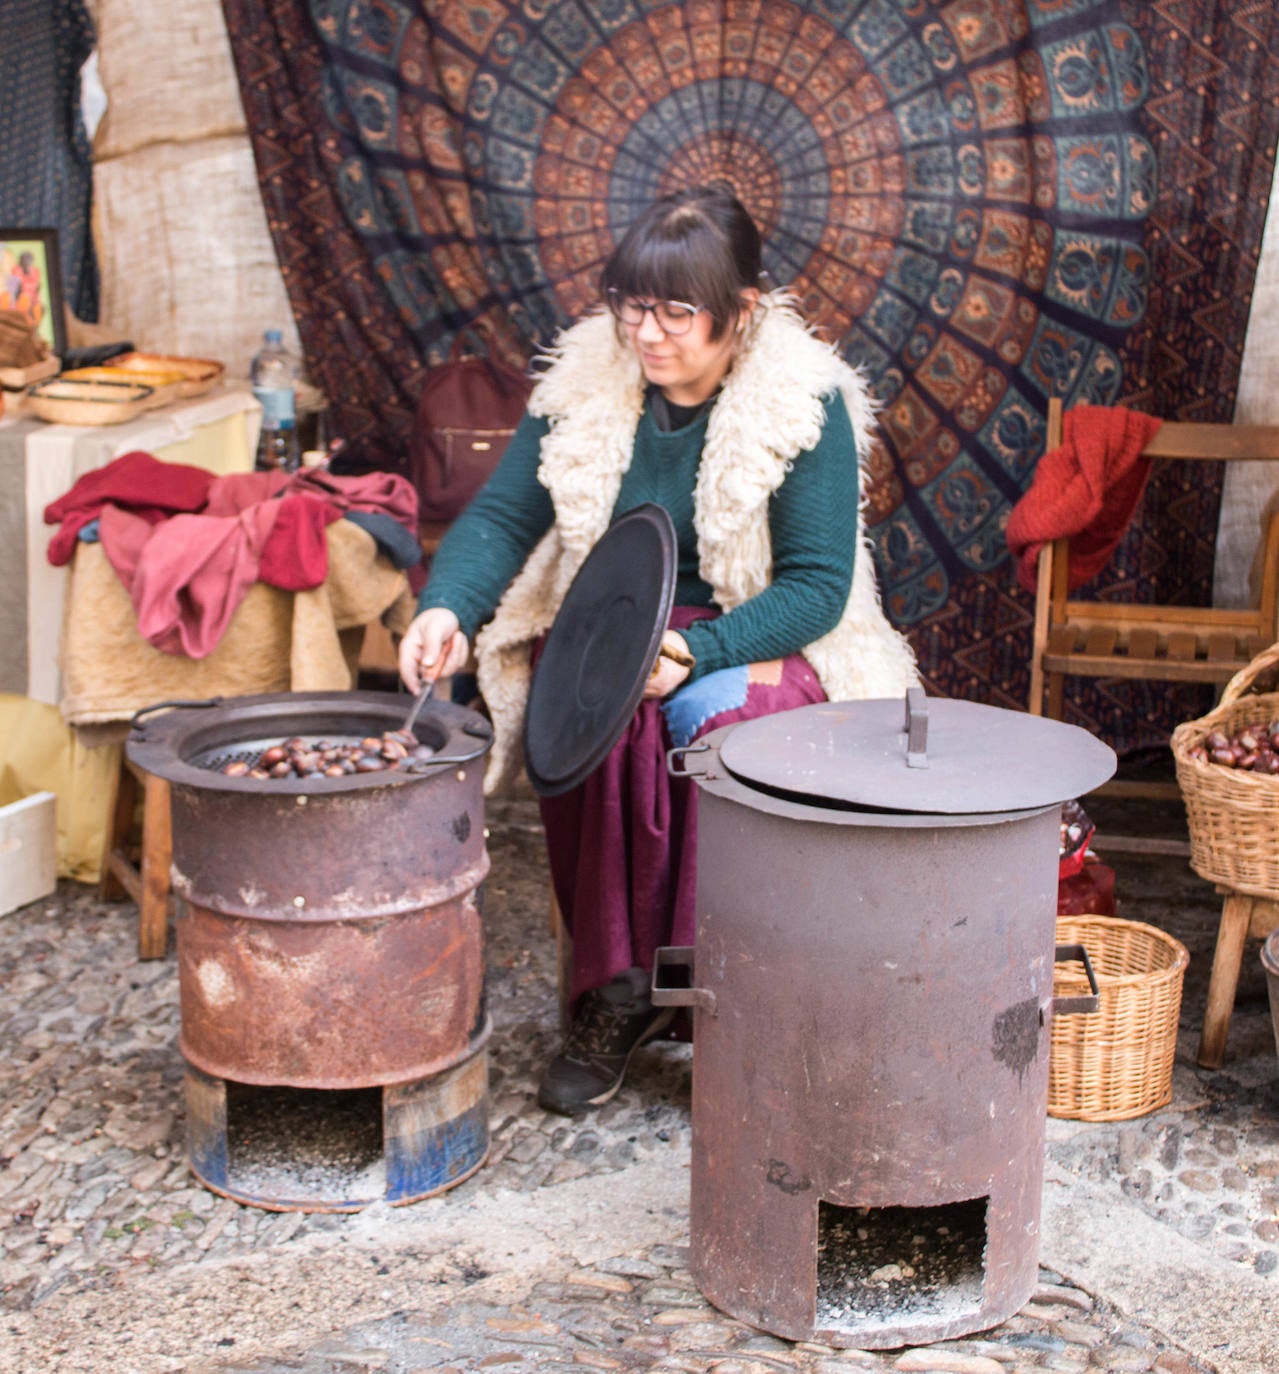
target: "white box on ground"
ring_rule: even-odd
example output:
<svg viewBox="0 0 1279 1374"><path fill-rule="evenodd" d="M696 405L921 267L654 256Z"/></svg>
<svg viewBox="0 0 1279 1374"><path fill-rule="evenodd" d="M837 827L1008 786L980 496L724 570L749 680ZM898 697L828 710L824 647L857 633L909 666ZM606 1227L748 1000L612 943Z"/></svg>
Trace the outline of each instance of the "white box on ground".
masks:
<svg viewBox="0 0 1279 1374"><path fill-rule="evenodd" d="M52 792L40 791L0 808L0 915L48 895L55 890L57 878L56 847L56 796Z"/></svg>

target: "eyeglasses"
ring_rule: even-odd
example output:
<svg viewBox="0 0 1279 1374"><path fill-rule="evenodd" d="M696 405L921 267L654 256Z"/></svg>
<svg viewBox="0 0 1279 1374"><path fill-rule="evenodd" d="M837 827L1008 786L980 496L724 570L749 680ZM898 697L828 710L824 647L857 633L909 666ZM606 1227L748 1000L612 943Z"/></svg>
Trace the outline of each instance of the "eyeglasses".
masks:
<svg viewBox="0 0 1279 1374"><path fill-rule="evenodd" d="M643 301L633 296L624 294L611 287L607 293L608 305L615 317L629 327L638 327L642 325L646 313L651 311L658 326L669 336L680 336L689 332L696 316L703 311L704 307L675 300Z"/></svg>

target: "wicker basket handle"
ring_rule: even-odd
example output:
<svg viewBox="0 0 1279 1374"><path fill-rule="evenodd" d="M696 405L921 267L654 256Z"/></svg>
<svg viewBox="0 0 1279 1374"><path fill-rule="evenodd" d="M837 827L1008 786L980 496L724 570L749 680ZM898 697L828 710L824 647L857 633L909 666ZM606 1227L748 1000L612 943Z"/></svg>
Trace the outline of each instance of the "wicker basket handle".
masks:
<svg viewBox="0 0 1279 1374"><path fill-rule="evenodd" d="M1260 652L1249 664L1234 675L1223 690L1218 706L1226 705L1245 695L1263 693L1276 690L1279 685L1279 642Z"/></svg>

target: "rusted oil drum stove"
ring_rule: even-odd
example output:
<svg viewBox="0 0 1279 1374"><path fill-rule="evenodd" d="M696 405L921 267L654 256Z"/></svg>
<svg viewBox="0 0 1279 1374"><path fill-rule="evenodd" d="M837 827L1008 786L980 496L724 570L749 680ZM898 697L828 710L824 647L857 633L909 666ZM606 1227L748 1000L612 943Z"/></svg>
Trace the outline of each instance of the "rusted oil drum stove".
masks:
<svg viewBox="0 0 1279 1374"><path fill-rule="evenodd" d="M1054 957L1079 958L1083 951L1054 948L1060 803L1100 785L1114 770L1114 754L1080 729L971 703L926 699L912 690L904 720L901 700L815 705L722 729L671 757L672 771L694 777L699 791L696 949L659 950L654 1001L695 1007L690 1267L704 1294L725 1312L786 1338L868 1349L918 1344L989 1328L1018 1311L1036 1284Z"/></svg>
<svg viewBox="0 0 1279 1374"><path fill-rule="evenodd" d="M280 1210L353 1210L374 1201L408 1202L452 1186L480 1168L488 1149L483 940L476 893L487 871L480 759L492 742L487 720L452 703L431 702L414 728L418 739L436 752L423 769L263 780L223 774L222 767L294 736L338 743L396 730L406 718L405 698L388 693L348 692L243 697L139 720L127 747L131 761L171 782L174 887L181 1008L180 1050L186 1062L187 1143L191 1169L209 1188L248 1203ZM356 1178L311 1178L297 1189L287 1163L274 1173L237 1156L236 1132L227 1115L239 1085L326 1091L380 1089L382 1158Z"/></svg>

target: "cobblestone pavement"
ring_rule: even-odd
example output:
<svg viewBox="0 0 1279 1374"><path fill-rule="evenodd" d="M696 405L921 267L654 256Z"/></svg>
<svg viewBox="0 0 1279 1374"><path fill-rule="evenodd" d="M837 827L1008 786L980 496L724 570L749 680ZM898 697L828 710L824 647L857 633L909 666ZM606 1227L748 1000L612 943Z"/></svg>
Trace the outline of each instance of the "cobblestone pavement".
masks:
<svg viewBox="0 0 1279 1374"><path fill-rule="evenodd" d="M524 1303L498 1307L480 1300L456 1302L436 1318L425 1322L409 1313L351 1328L296 1359L267 1359L247 1364L206 1366L211 1371L249 1370L257 1374L332 1374L349 1369L420 1370L448 1374L480 1369L523 1371L681 1371L720 1374L850 1374L857 1370L927 1371L936 1374L1004 1374L1008 1370L1111 1371L1159 1371L1163 1374L1187 1374L1204 1368L1049 1271L1025 1309L985 1338L951 1341L883 1355L780 1340L725 1318L702 1299L684 1267L683 1247L655 1246L639 1256L619 1258L533 1285Z"/></svg>
<svg viewBox="0 0 1279 1374"><path fill-rule="evenodd" d="M495 1029L490 1048L491 1156L474 1178L438 1198L394 1210L380 1203L357 1214L274 1212L241 1205L204 1189L186 1169L175 960L137 962L135 907L101 904L90 889L64 882L53 897L0 918L0 1043L0 1371L173 1371L332 1374L353 1370L671 1370L750 1374L779 1370L1055 1371L1148 1371L1203 1374L1218 1367L1211 1350L1186 1351L1144 1317L1047 1269L1030 1304L992 1332L924 1347L871 1354L784 1342L722 1316L701 1298L686 1268L690 1047L670 1043L646 1048L619 1098L593 1117L570 1121L541 1112L532 1097L537 1074L556 1043L555 949L548 933L545 865L535 808L521 799L490 807L492 870L486 889L487 995ZM1252 1281L1279 1283L1279 1080L1264 977L1250 945L1223 1072L1207 1074L1193 1065L1220 900L1177 859L1117 858L1121 914L1168 928L1191 948L1171 1106L1136 1121L1104 1125L1050 1120L1046 1134L1050 1171L1127 1205Z"/></svg>

